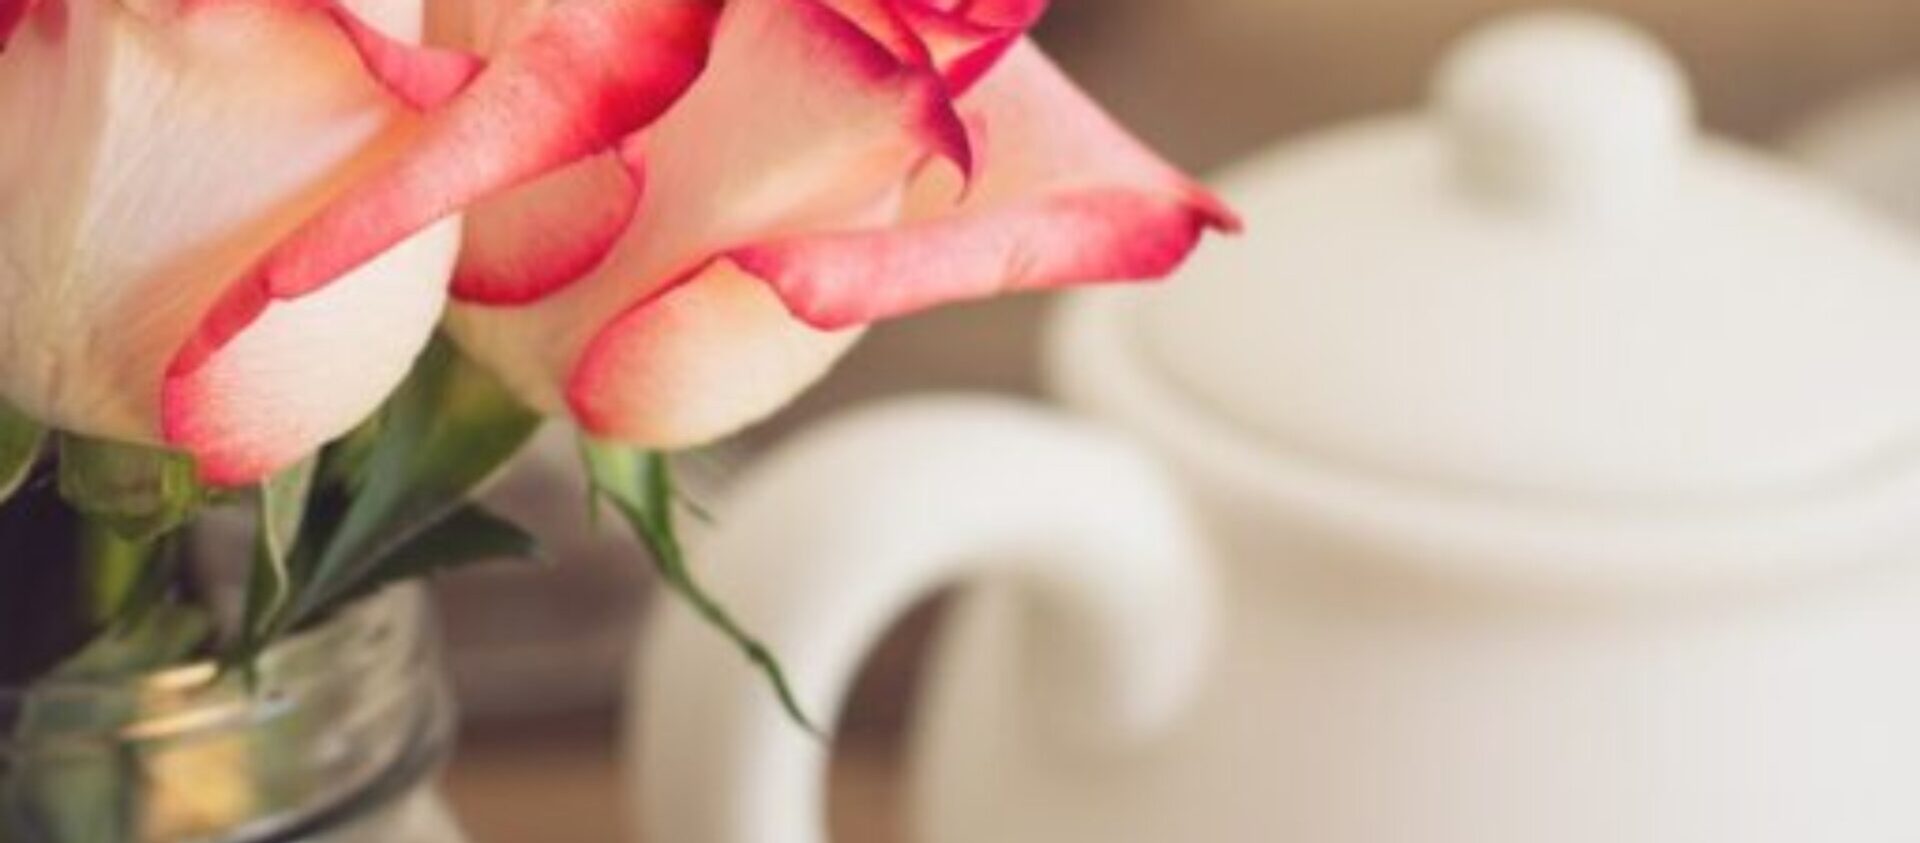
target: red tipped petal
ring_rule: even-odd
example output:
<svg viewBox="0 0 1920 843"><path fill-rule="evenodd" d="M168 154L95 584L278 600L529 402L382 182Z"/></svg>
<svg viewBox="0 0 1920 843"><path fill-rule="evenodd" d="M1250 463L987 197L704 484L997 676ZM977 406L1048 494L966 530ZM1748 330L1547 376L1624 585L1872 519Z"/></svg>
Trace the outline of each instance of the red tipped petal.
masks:
<svg viewBox="0 0 1920 843"><path fill-rule="evenodd" d="M796 321L762 283L725 264L715 264L687 283L618 317L589 346L567 387L568 402L579 424L596 436L658 447L690 447L713 441L770 415L826 373L859 336L859 331L824 333Z"/></svg>
<svg viewBox="0 0 1920 843"><path fill-rule="evenodd" d="M177 0L176 13L186 15L247 5L276 11L314 14L324 17L353 45L367 71L400 101L417 110L428 110L439 106L466 87L483 67L482 61L471 55L457 51L430 47L391 36L366 21L341 0Z"/></svg>
<svg viewBox="0 0 1920 843"><path fill-rule="evenodd" d="M166 442L195 456L203 480L222 487L252 484L350 429L400 383L415 357L428 341L446 300L443 283L457 247L458 227L450 221L420 234L319 292L296 300L271 303L216 355L190 372L166 377L161 392L161 426Z"/></svg>
<svg viewBox="0 0 1920 843"><path fill-rule="evenodd" d="M716 8L706 0L609 0L562 5L424 122L411 142L324 205L228 287L177 351L163 381L162 422L165 441L195 454L210 482L246 483L345 429L398 380L437 322L459 227L445 220L473 202L604 150L667 110L702 69ZM312 379L314 354L325 354L327 383L289 385L288 372Z"/></svg>
<svg viewBox="0 0 1920 843"><path fill-rule="evenodd" d="M1158 279L1179 267L1209 225L1204 214L1179 201L1117 190L1079 192L1044 199L974 218L953 218L918 224L902 231L799 238L737 250L730 257L748 272L773 284L801 318L821 329L843 328L903 315L950 302L1087 282Z"/></svg>
<svg viewBox="0 0 1920 843"><path fill-rule="evenodd" d="M602 262L632 224L644 191L644 166L638 157L609 152L570 166L468 212L466 216L466 243L454 281L453 294L462 301L496 306L526 304L550 294L583 277Z"/></svg>
<svg viewBox="0 0 1920 843"><path fill-rule="evenodd" d="M876 42L882 45L900 62L922 66L932 66L933 56L920 36L900 13L896 0L822 0L825 4L855 24Z"/></svg>
<svg viewBox="0 0 1920 843"><path fill-rule="evenodd" d="M416 120L368 79L364 53L335 18L303 4L40 2L0 71L0 111L18 119L23 133L0 143L32 156L0 182L0 228L12 257L0 272L6 393L52 424L92 435L175 445L196 457L209 480L246 483L304 455L363 418L395 384L434 325L456 246L453 228L408 239L322 294L271 309L234 307L261 316L233 326L236 340L188 379L165 376L166 360L223 295L223 280L397 148ZM404 1L357 3L403 36L419 23L419 5Z"/></svg>
<svg viewBox="0 0 1920 843"><path fill-rule="evenodd" d="M410 238L318 294L272 306L228 291L228 283L268 248L400 151L421 122L370 80L358 51L327 19L296 6L221 4L190 10L158 0L41 3L0 65L0 225L9 256L0 265L0 393L51 425L83 434L181 447L205 463L209 476L236 483L307 453L365 416L397 381L434 324L457 247L453 226ZM236 338L189 376L169 378L166 370L176 351L210 318ZM353 0L354 7L401 37L418 28L416 0Z"/></svg>
<svg viewBox="0 0 1920 843"><path fill-rule="evenodd" d="M0 51L4 51L6 45L14 31L25 19L34 0L0 0Z"/></svg>
<svg viewBox="0 0 1920 843"><path fill-rule="evenodd" d="M893 0L899 7L901 16L927 46L928 52L956 95L964 94L988 74L1042 17L1048 5L1048 0L992 0L939 4L923 0Z"/></svg>
<svg viewBox="0 0 1920 843"><path fill-rule="evenodd" d="M556 413L568 409L566 393L588 344L623 313L659 297L735 246L797 232L846 230L893 223L899 218L903 189L915 169L943 147L959 158L965 136L935 74L897 58L821 0L731 0L719 29L709 70L665 118L637 137L649 167L644 198L627 233L595 271L537 300L518 307L460 306L449 322L463 346L501 374L525 401Z"/></svg>
<svg viewBox="0 0 1920 843"><path fill-rule="evenodd" d="M188 373L211 357L269 301L304 296L361 265L407 237L475 201L529 181L565 164L610 148L666 111L702 71L717 9L710 0L608 0L557 5L533 34L517 41L459 97L431 117L420 138L376 176L361 182L302 226L231 287L222 304L174 359L173 372Z"/></svg>
<svg viewBox="0 0 1920 843"><path fill-rule="evenodd" d="M851 17L836 4L846 4L849 8L880 5L839 0L789 0L790 13L805 19L812 36L828 43L820 49L861 67L870 86L898 88L911 104L907 126L925 148L953 163L961 172L970 173L973 167L971 142L943 79L936 71L920 63L913 50L903 54L895 52L906 32L883 25L871 31L861 24L873 24L872 11L862 13L862 17Z"/></svg>
<svg viewBox="0 0 1920 843"><path fill-rule="evenodd" d="M1025 37L1021 34L1003 34L979 41L966 50L953 54L942 63L941 69L953 91L958 95L966 94L997 66L1004 56Z"/></svg>
<svg viewBox="0 0 1920 843"><path fill-rule="evenodd" d="M953 3L928 0L823 0L890 51L898 60L940 73L953 93L960 94L971 88L1040 19L1048 4L1047 0L994 0L990 2Z"/></svg>
<svg viewBox="0 0 1920 843"><path fill-rule="evenodd" d="M326 15L352 42L368 70L399 99L417 110L429 110L438 107L466 88L484 66L478 58L462 52L424 47L395 40L368 25L336 0L324 0L318 4Z"/></svg>
<svg viewBox="0 0 1920 843"><path fill-rule="evenodd" d="M729 255L740 267L770 283L799 317L820 328L862 324L958 300L1087 282L1158 278L1176 268L1208 228L1232 230L1239 224L1228 209L1127 136L1031 46L1022 46L984 83L968 106L977 109L987 135L985 166L971 193L956 207L939 201L951 192L929 183L919 192L926 203L910 223L897 229L793 237L735 250Z"/></svg>

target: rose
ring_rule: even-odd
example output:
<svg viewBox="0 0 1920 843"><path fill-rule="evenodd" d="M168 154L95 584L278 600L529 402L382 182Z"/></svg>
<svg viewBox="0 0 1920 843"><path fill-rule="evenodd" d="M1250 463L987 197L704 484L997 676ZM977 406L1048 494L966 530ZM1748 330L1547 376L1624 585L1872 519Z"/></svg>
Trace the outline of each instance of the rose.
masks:
<svg viewBox="0 0 1920 843"><path fill-rule="evenodd" d="M428 335L449 256L453 214L505 187L538 181L480 208L453 287L463 305L451 323L463 342L541 409L570 412L593 433L664 446L706 440L770 411L823 371L866 323L948 300L1097 279L1159 276L1179 262L1206 226L1231 227L1227 211L1121 133L1020 38L1041 9L1033 0L735 0L716 38L714 0L451 0L432 9L433 27L493 55L491 64L418 45L421 0L0 0L0 237L0 398L44 422L83 434L171 445L194 455L207 481L250 483L349 429L391 389Z"/></svg>
<svg viewBox="0 0 1920 843"><path fill-rule="evenodd" d="M696 0L606 0L558 8L485 68L465 54L420 45L427 0L0 0L0 326L0 399L45 424L94 437L168 445L195 456L203 480L231 486L254 482L352 428L396 386L438 322L459 238L454 215L470 201L555 168L642 124L683 90L704 59L713 6ZM467 0L433 0L435 26L468 15Z"/></svg>
<svg viewBox="0 0 1920 843"><path fill-rule="evenodd" d="M869 323L948 301L1090 281L1157 278L1176 268L1207 228L1234 228L1231 212L1115 126L1023 37L1044 6L1043 0L732 0L721 14L707 70L661 117L594 156L471 210L449 325L463 348L495 369L526 401L551 414L571 414L594 436L665 448L706 442L772 412L827 369ZM471 37L506 44L545 5L501 3Z"/></svg>
<svg viewBox="0 0 1920 843"><path fill-rule="evenodd" d="M1234 228L1231 212L1116 128L1024 39L1040 0L451 0L0 0L0 488L10 493L37 463L41 422L82 436L62 443L59 493L120 540L80 554L91 576L150 557L203 499L178 460L84 441L99 438L169 446L192 455L203 480L224 486L258 482L354 427L398 384L439 320L449 276L459 305L447 322L462 344L537 409L574 416L596 440L583 449L596 491L629 521L680 590L780 683L777 666L683 569L665 459L644 449L706 442L770 412L827 369L869 323L949 301L1091 281L1156 278L1174 269L1209 228ZM539 420L443 346L422 362L379 426L259 489L259 533L237 658L391 575L525 548L530 538L459 499L510 455ZM309 529L302 510L323 482L348 501L339 519Z"/></svg>
<svg viewBox="0 0 1920 843"><path fill-rule="evenodd" d="M474 65L418 46L425 0L340 3L323 0L0 0L0 284L0 398L43 423L95 437L172 445L198 456L204 476L222 482L245 482L299 457L361 419L396 384L431 333L459 242L456 224L434 225L272 307L237 308L236 281L248 262L408 142L423 121L420 112L464 84ZM189 366L180 362L194 338L212 330L225 336Z"/></svg>

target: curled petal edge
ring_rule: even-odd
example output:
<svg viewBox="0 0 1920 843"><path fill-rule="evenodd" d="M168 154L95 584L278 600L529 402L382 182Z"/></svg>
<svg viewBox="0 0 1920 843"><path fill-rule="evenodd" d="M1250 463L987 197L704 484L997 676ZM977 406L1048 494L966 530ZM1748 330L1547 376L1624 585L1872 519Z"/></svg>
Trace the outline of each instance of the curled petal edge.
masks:
<svg viewBox="0 0 1920 843"><path fill-rule="evenodd" d="M646 163L638 143L629 143L616 150L571 165L528 185L469 210L467 215L468 237L453 279L452 292L456 301L489 306L517 306L531 304L566 287L598 268L625 236L637 217L646 186Z"/></svg>
<svg viewBox="0 0 1920 843"><path fill-rule="evenodd" d="M356 184L291 233L227 288L171 359L162 388L162 434L166 441L194 453L189 422L173 394L267 312L273 302L301 298L327 286L472 203L611 148L663 114L703 70L719 4L714 0L610 0L561 6L544 24L442 100L440 108L427 116L417 141L368 179ZM199 0L203 3L259 2L323 12L327 0ZM423 88L424 101L438 97L436 83ZM222 472L222 483L247 479Z"/></svg>
<svg viewBox="0 0 1920 843"><path fill-rule="evenodd" d="M1215 199L1195 187L1184 196L1167 197L1123 189L1093 189L1050 196L988 212L923 221L888 231L852 232L788 239L736 249L726 257L747 272L769 284L798 319L822 330L838 330L910 314L941 305L1015 292L1052 289L1082 284L1149 281L1164 278L1184 262L1208 230L1237 232L1240 221Z"/></svg>
<svg viewBox="0 0 1920 843"><path fill-rule="evenodd" d="M185 16L217 9L244 6L319 16L331 24L351 44L369 74L399 101L418 112L437 108L464 90L483 69L483 60L463 52L406 42L389 36L360 17L340 0L179 0L178 13ZM0 19L0 33L4 33L4 21ZM0 0L2 4L24 0Z"/></svg>
<svg viewBox="0 0 1920 843"><path fill-rule="evenodd" d="M648 133L643 130L629 137L598 166L586 161L479 206L468 217L473 234L452 288L456 301L500 308L533 304L572 285L601 266L625 238L642 210ZM846 67L869 84L896 91L901 98L900 125L928 162L945 162L960 174L962 185L971 180L977 161L971 135L944 80L926 62L899 55L895 50L921 47L893 10L894 0L781 0L814 32L822 36L843 62L821 62ZM616 161L625 167L622 174L607 164Z"/></svg>
<svg viewBox="0 0 1920 843"><path fill-rule="evenodd" d="M6 47L14 32L20 27L37 4L38 0L0 0L0 53L4 53Z"/></svg>

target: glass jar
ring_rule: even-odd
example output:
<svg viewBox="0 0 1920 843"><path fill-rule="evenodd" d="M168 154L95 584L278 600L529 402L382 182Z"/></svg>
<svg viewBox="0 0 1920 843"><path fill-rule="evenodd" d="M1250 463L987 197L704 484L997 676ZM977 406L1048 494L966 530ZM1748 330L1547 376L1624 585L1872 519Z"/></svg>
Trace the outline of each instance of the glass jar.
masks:
<svg viewBox="0 0 1920 843"><path fill-rule="evenodd" d="M0 692L0 843L465 843L436 792L436 773L451 749L454 715L440 650L421 589L405 586L364 602L331 621L274 647L261 659L250 687L247 679L204 663L113 681L55 682Z"/></svg>

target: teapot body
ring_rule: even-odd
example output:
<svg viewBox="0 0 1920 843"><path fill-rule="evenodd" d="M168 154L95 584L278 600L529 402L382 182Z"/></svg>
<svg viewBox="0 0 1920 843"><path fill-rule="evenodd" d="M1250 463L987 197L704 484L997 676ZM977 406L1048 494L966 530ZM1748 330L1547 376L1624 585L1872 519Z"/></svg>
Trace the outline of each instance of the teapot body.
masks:
<svg viewBox="0 0 1920 843"><path fill-rule="evenodd" d="M806 435L742 479L701 550L709 587L786 662L802 710L836 712L864 654L905 611L944 586L963 586L929 668L911 748L912 840L924 843L1302 840L1320 843L1904 843L1920 838L1920 669L1920 520L1911 516L1916 471L1894 471L1845 500L1791 501L1745 513L1605 512L1554 502L1464 505L1457 495L1221 444L1231 431L1171 428L1151 415L1178 405L1073 367L1062 383L1079 420L999 400L924 398L864 412ZM700 843L824 842L825 745L796 728L755 672L689 608L669 603L654 620L635 675L633 756L641 771L640 818L651 837Z"/></svg>
<svg viewBox="0 0 1920 843"><path fill-rule="evenodd" d="M967 598L940 647L914 753L919 839L933 843L1040 840L1060 843L1182 840L1475 843L1714 843L1718 841L1892 843L1920 838L1920 804L1911 787L1920 775L1920 682L1920 565L1898 559L1805 581L1727 592L1593 599L1466 587L1393 574L1396 563L1278 511L1234 511L1234 501L1210 501L1206 509L1223 553L1220 646L1192 706L1167 731L1141 746L1118 750L1065 743L1030 714L1050 707L1014 671L1031 639L1018 592L985 589Z"/></svg>
<svg viewBox="0 0 1920 843"><path fill-rule="evenodd" d="M1896 480L1874 501L1781 503L1777 515L1691 515L1664 509L1609 518L1563 502L1526 502L1510 524L1465 505L1427 521L1408 500L1467 496L1313 463L1311 456L1236 450L1232 428L1202 428L1112 343L1126 305L1086 297L1068 304L1055 336L1055 383L1069 405L1144 444L1168 464L1215 550L1220 604L1215 655L1188 710L1152 741L1124 748L1076 745L1033 714L1057 709L1020 672L1031 613L1017 589L984 588L967 598L940 646L914 757L921 837L928 842L1165 840L1480 843L1715 843L1883 843L1920 839L1920 716L1920 537L1898 512L1917 496ZM1715 540L1675 536L1716 518L1729 519Z"/></svg>

